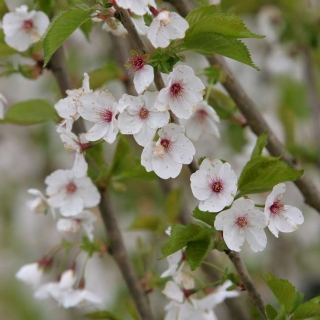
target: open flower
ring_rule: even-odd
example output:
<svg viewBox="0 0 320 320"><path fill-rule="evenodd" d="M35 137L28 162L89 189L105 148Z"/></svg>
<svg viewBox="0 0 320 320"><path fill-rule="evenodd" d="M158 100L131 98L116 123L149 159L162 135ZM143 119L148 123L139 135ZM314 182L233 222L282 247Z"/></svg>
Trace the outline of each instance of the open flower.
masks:
<svg viewBox="0 0 320 320"><path fill-rule="evenodd" d="M267 198L265 205L264 213L269 217L270 222L268 226L269 229L277 238L279 231L285 233L292 232L298 229L298 225L300 225L304 222L304 218L301 211L298 208L286 205L281 201L286 189L285 183L280 183L274 187L271 193Z"/></svg>
<svg viewBox="0 0 320 320"><path fill-rule="evenodd" d="M199 78L195 76L192 68L188 66L184 65L176 65L173 69L173 71L168 75L167 80L168 83L166 87L162 89L159 93L155 104L155 108L160 111L164 111L170 109L178 118L187 119L191 116L195 108L199 102L203 100L203 91L205 88L202 82Z"/></svg>
<svg viewBox="0 0 320 320"><path fill-rule="evenodd" d="M208 105L207 101L203 100L197 106L195 111L188 120L181 119L181 124L185 126L186 130L186 135L191 139L195 141L199 140L205 133L211 134L218 138L220 137L219 131L217 125L219 122L219 117L215 111L212 107Z"/></svg>
<svg viewBox="0 0 320 320"><path fill-rule="evenodd" d="M149 5L156 7L156 4L154 0L116 0L117 5L125 9L129 9L132 12L138 15L143 15L147 13L149 11L148 6Z"/></svg>
<svg viewBox="0 0 320 320"><path fill-rule="evenodd" d="M164 126L158 131L159 139L157 142L150 142L146 144L141 156L141 164L145 167L148 172L153 171L162 179L174 178L178 176L182 168L182 164L187 164L191 163L195 153L195 149L192 143L184 134L185 130L183 126L177 125L172 123Z"/></svg>
<svg viewBox="0 0 320 320"><path fill-rule="evenodd" d="M48 202L48 198L45 197L42 192L36 189L28 189L28 193L34 196L35 196L35 198L27 202L27 206L33 213L38 214L46 214L49 209L54 219L56 215L54 208L51 207Z"/></svg>
<svg viewBox="0 0 320 320"><path fill-rule="evenodd" d="M81 96L79 100L81 104L78 110L82 118L91 122L95 123L93 127L85 134L86 139L90 141L96 141L102 138L111 145L115 141L118 130L116 115L118 114L117 105L113 97L108 91L104 91L99 94L93 93L89 93Z"/></svg>
<svg viewBox="0 0 320 320"><path fill-rule="evenodd" d="M5 97L0 92L0 119L3 119L5 114L5 107L7 104L8 103Z"/></svg>
<svg viewBox="0 0 320 320"><path fill-rule="evenodd" d="M154 103L158 93L145 92L143 95L136 97L125 94L123 96L119 101L118 110L125 110L119 115L118 122L118 126L122 134L133 134L133 136L139 145L144 146L153 139L157 129L168 123L170 117L168 112L159 112L154 107Z"/></svg>
<svg viewBox="0 0 320 320"><path fill-rule="evenodd" d="M49 19L44 12L31 10L33 11L28 12L28 8L26 5L22 5L16 8L14 12L10 12L5 14L2 21L2 26L5 36L5 42L11 47L21 52L27 50L31 45L39 40L44 33L50 22Z"/></svg>
<svg viewBox="0 0 320 320"><path fill-rule="evenodd" d="M232 207L229 209L221 212L217 215L213 226L218 230L223 230L223 237L227 245L230 250L239 251L245 240L246 240L254 252L261 251L264 249L267 243L267 238L263 229L268 225L268 217L261 211L255 207L254 203L251 200L240 198L233 202Z"/></svg>
<svg viewBox="0 0 320 320"><path fill-rule="evenodd" d="M65 120L60 125L66 125L66 130L71 131L74 120L75 122L79 117L78 108L80 105L79 99L84 93L88 93L92 92L89 85L89 77L87 73L84 73L84 77L81 88L72 90L67 90L66 92L68 96L64 99L60 99L54 106L59 116Z"/></svg>
<svg viewBox="0 0 320 320"><path fill-rule="evenodd" d="M138 94L140 94L146 90L150 85L152 82L154 78L154 74L153 67L147 64L146 63L149 55L148 54L144 55L138 55L135 51L131 50L131 56L132 56L125 65L129 70L130 72L134 72L134 77L133 82L136 90Z"/></svg>
<svg viewBox="0 0 320 320"><path fill-rule="evenodd" d="M86 234L88 238L92 241L93 241L93 222L97 220L95 216L91 211L85 210L75 216L68 218L60 218L57 223L57 230L61 232L67 232L76 233L79 231L80 227L82 227Z"/></svg>
<svg viewBox="0 0 320 320"><path fill-rule="evenodd" d="M199 209L203 211L215 212L219 212L225 207L231 204L235 196L237 189L237 178L229 163L223 163L218 159L205 159L201 164L198 171L192 174L190 178L191 182L191 187L193 195L199 200L200 200Z"/></svg>
<svg viewBox="0 0 320 320"><path fill-rule="evenodd" d="M45 182L47 185L46 191L49 205L55 208L59 208L62 215L67 217L71 216L75 216L81 212L85 208L91 208L96 206L100 201L100 194L90 178L86 177L78 178L74 177L72 170L57 170L50 175L46 177Z"/></svg>
<svg viewBox="0 0 320 320"><path fill-rule="evenodd" d="M185 33L189 26L188 22L178 14L174 12L164 11L158 12L155 10L151 10L155 16L152 22L148 31L147 36L153 46L156 48L160 47L163 48L167 47L170 43L170 40L177 39L181 39L185 37Z"/></svg>
<svg viewBox="0 0 320 320"><path fill-rule="evenodd" d="M85 134L80 134L79 137L70 131L69 131L62 127L57 127L57 131L60 135L61 140L65 143L64 146L67 150L71 152L75 159L73 167L73 172L75 177L80 178L86 175L87 169L88 169L88 165L86 161L84 152L90 145L84 135Z"/></svg>

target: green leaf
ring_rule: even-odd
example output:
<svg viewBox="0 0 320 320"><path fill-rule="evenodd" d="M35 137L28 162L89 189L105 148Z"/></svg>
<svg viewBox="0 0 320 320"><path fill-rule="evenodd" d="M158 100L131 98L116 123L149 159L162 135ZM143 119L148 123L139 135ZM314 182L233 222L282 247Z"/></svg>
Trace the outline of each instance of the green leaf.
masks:
<svg viewBox="0 0 320 320"><path fill-rule="evenodd" d="M136 219L130 226L128 229L131 230L138 230L157 231L159 228L159 226L162 222L160 218L156 216L152 216L151 215L147 216L141 216Z"/></svg>
<svg viewBox="0 0 320 320"><path fill-rule="evenodd" d="M96 242L91 242L88 237L84 236L83 236L82 240L82 244L80 245L80 249L88 253L88 256L91 257L95 252L99 252L100 250L101 244Z"/></svg>
<svg viewBox="0 0 320 320"><path fill-rule="evenodd" d="M197 207L196 207L193 212L192 216L196 219L200 220L206 223L211 226L215 225L214 224L215 218L216 218L216 214L208 212L204 212L202 211Z"/></svg>
<svg viewBox="0 0 320 320"><path fill-rule="evenodd" d="M256 142L256 144L253 150L251 155L251 159L252 159L258 156L261 156L264 148L267 144L268 140L268 132L263 132L258 138Z"/></svg>
<svg viewBox="0 0 320 320"><path fill-rule="evenodd" d="M55 16L43 37L44 59L44 66L46 66L54 52L61 46L72 33L84 23L90 19L90 15L88 11L79 8L73 7L59 13L57 16Z"/></svg>
<svg viewBox="0 0 320 320"><path fill-rule="evenodd" d="M159 71L163 73L169 73L172 71L175 64L180 61L184 61L185 57L182 55L171 51L170 48L162 49L164 48L158 48L153 52L150 60L148 60L148 64L152 65L154 67L158 68Z"/></svg>
<svg viewBox="0 0 320 320"><path fill-rule="evenodd" d="M7 111L5 115L4 119L0 120L0 123L8 123L20 125L30 125L37 124L49 121L53 121L58 122L60 119L55 110L50 102L43 100L38 99L36 100L30 100L22 102L17 103L11 106Z"/></svg>
<svg viewBox="0 0 320 320"><path fill-rule="evenodd" d="M38 10L45 12L48 16L51 14L52 7L53 1L54 0L36 0L35 2L39 3L38 4Z"/></svg>
<svg viewBox="0 0 320 320"><path fill-rule="evenodd" d="M237 113L237 107L233 100L227 95L224 93L220 91L215 89L211 89L208 104L214 108L221 119L228 119L232 116Z"/></svg>
<svg viewBox="0 0 320 320"><path fill-rule="evenodd" d="M120 318L116 315L115 314L108 311L97 311L99 312L90 313L85 315L86 318L93 319L98 319L115 320L121 320L121 318Z"/></svg>
<svg viewBox="0 0 320 320"><path fill-rule="evenodd" d="M194 224L186 225L174 224L171 228L171 233L169 242L166 243L162 245L162 255L161 259L162 259L172 254L186 246L189 240L190 240L198 234L203 229L201 226Z"/></svg>
<svg viewBox="0 0 320 320"><path fill-rule="evenodd" d="M212 249L213 247L213 236L211 230L208 228L203 228L201 231L190 240L188 241L186 251L187 262L188 262L192 271L196 269L202 262L207 256Z"/></svg>
<svg viewBox="0 0 320 320"><path fill-rule="evenodd" d="M309 301L299 305L294 312L294 318L295 320L302 319L306 319L318 316L320 316L320 304L316 304Z"/></svg>
<svg viewBox="0 0 320 320"><path fill-rule="evenodd" d="M89 40L89 36L92 29L93 23L92 19L90 19L86 21L80 26L80 28L84 34L88 42Z"/></svg>
<svg viewBox="0 0 320 320"><path fill-rule="evenodd" d="M165 218L166 216L168 222L172 223L176 222L176 220L180 213L182 196L182 191L179 189L175 189L177 190L172 190L168 195L166 199L164 207L165 211Z"/></svg>
<svg viewBox="0 0 320 320"><path fill-rule="evenodd" d="M105 165L105 161L103 151L103 143L99 143L94 145L90 148L89 148L85 151L86 155L93 163L99 167L101 167Z"/></svg>
<svg viewBox="0 0 320 320"><path fill-rule="evenodd" d="M293 308L296 297L296 292L295 288L288 280L276 278L273 274L269 273L266 274L262 276L262 278L275 296L279 302L279 303L284 305L287 312L290 312Z"/></svg>
<svg viewBox="0 0 320 320"><path fill-rule="evenodd" d="M282 304L281 303L280 310L280 311L274 320L287 320L286 314L286 310L284 305Z"/></svg>
<svg viewBox="0 0 320 320"><path fill-rule="evenodd" d="M121 135L118 142L113 159L113 161L110 169L110 173L113 174L120 173L121 171L121 165L125 158L130 152L130 146L128 142L124 136L122 135Z"/></svg>
<svg viewBox="0 0 320 320"><path fill-rule="evenodd" d="M297 291L296 294L295 302L294 303L293 307L291 311L291 313L301 304L303 303L304 298L304 294L301 292ZM318 303L317 301L316 303Z"/></svg>
<svg viewBox="0 0 320 320"><path fill-rule="evenodd" d="M243 195L248 194L258 193L265 192L270 190L277 184L283 182L290 181L294 181L301 177L304 171L302 170L296 170L277 158L272 157L268 157L256 156L247 163L243 169L238 182L238 187L239 193L237 196L237 198Z"/></svg>
<svg viewBox="0 0 320 320"><path fill-rule="evenodd" d="M191 27L197 23L197 22L202 20L204 18L211 17L216 11L216 7L213 5L209 5L211 6L202 6L197 8L192 11L187 15L186 19L188 22L190 27Z"/></svg>
<svg viewBox="0 0 320 320"><path fill-rule="evenodd" d="M274 320L278 314L277 310L272 306L273 305L268 304L265 309L267 316L268 320Z"/></svg>

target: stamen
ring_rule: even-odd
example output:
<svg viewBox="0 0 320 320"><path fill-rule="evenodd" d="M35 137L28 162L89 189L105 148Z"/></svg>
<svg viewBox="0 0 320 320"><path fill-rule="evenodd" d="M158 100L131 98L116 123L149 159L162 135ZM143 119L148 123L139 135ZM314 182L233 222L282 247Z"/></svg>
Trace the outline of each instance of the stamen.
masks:
<svg viewBox="0 0 320 320"><path fill-rule="evenodd" d="M244 217L238 217L236 221L236 225L242 228L244 228L248 223L247 219Z"/></svg>
<svg viewBox="0 0 320 320"><path fill-rule="evenodd" d="M210 184L211 190L215 193L220 193L223 189L223 185L221 180L219 179L220 180L216 180L212 181L211 186Z"/></svg>
<svg viewBox="0 0 320 320"><path fill-rule="evenodd" d="M275 201L270 207L270 210L272 214L277 215L281 214L282 210L283 212L284 204L279 200Z"/></svg>
<svg viewBox="0 0 320 320"><path fill-rule="evenodd" d="M175 83L171 85L170 89L170 93L171 97L178 98L182 95L183 91L183 88L180 83Z"/></svg>
<svg viewBox="0 0 320 320"><path fill-rule="evenodd" d="M65 189L66 188L67 195L68 194L74 194L72 193L76 192L77 188L76 184L74 182L70 182L66 185Z"/></svg>
<svg viewBox="0 0 320 320"><path fill-rule="evenodd" d="M22 25L22 29L26 31L30 31L32 28L33 30L34 24L32 19L27 19L29 20L24 20Z"/></svg>
<svg viewBox="0 0 320 320"><path fill-rule="evenodd" d="M148 118L149 114L149 111L146 109L142 107L140 110L139 115L140 119L144 119Z"/></svg>

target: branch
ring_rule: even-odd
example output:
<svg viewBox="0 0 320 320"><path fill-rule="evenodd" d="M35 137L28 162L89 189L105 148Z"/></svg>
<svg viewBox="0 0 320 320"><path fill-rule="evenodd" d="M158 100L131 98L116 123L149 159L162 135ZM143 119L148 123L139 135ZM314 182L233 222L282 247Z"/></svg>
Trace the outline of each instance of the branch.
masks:
<svg viewBox="0 0 320 320"><path fill-rule="evenodd" d="M153 320L154 318L146 295L142 288L139 280L132 263L125 248L122 236L116 220L115 215L111 206L108 192L104 191L101 194L101 201L99 206L104 225L108 235L110 243L110 251L121 272L133 300L142 320ZM67 71L63 50L61 46L52 57L50 67L56 79L63 97L67 96L66 95L65 91L72 88L71 80ZM80 118L74 125L73 129L74 133L78 134L85 131L83 123Z"/></svg>
<svg viewBox="0 0 320 320"><path fill-rule="evenodd" d="M265 305L260 295L255 287L253 282L249 275L247 270L240 257L237 253L233 253L237 260L233 260L229 257L232 262L237 261L242 262L235 265L235 266L244 285L249 295L253 302L261 313L263 319L266 319L266 315L264 309L260 307ZM127 10L118 7L115 16L121 22L128 32L130 38L136 51L140 54L148 53L147 49L140 37L135 27ZM158 90L164 89L164 84L160 73L155 69L155 83ZM193 173L199 169L197 165L194 160L189 166L190 172ZM178 120L173 122L179 124L178 118L174 118Z"/></svg>

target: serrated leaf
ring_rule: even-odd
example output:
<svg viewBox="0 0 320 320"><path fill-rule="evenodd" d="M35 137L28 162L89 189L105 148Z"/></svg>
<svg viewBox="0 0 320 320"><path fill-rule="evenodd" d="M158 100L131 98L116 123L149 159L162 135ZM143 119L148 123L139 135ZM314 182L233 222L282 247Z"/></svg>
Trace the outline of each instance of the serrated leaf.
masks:
<svg viewBox="0 0 320 320"><path fill-rule="evenodd" d="M291 311L291 313L301 304L303 303L304 298L304 294L301 292L297 291L296 294L295 302L294 303L293 307Z"/></svg>
<svg viewBox="0 0 320 320"><path fill-rule="evenodd" d="M170 239L168 242L162 245L162 255L161 259L162 259L172 254L181 249L187 245L188 241L195 237L203 228L198 225L194 224L186 225L186 226L178 224L174 224L176 225L172 225Z"/></svg>
<svg viewBox="0 0 320 320"><path fill-rule="evenodd" d="M252 159L246 164L241 173L240 177L238 181L238 187L239 193L236 197L240 197L241 195L265 192L270 190L277 184L283 182L290 181L294 181L301 177L304 171L302 170L296 170L291 167L287 164L277 158L271 157L267 157L257 156Z"/></svg>
<svg viewBox="0 0 320 320"><path fill-rule="evenodd" d="M72 33L84 23L90 19L90 15L88 11L75 7L73 7L59 13L52 21L43 37L44 61L44 66L46 66L54 52L63 44Z"/></svg>
<svg viewBox="0 0 320 320"><path fill-rule="evenodd" d="M87 40L88 42L89 40L89 36L91 32L93 24L93 23L92 19L88 19L90 20L85 21L80 27L81 30L84 34Z"/></svg>
<svg viewBox="0 0 320 320"><path fill-rule="evenodd" d="M271 305L269 304L267 305L266 305L265 309L267 317L268 320L274 320L278 314L277 310Z"/></svg>
<svg viewBox="0 0 320 320"><path fill-rule="evenodd" d="M143 230L154 231L158 230L159 226L162 222L160 218L156 216L143 216L139 217L132 223L128 229L131 230Z"/></svg>
<svg viewBox="0 0 320 320"><path fill-rule="evenodd" d="M211 6L202 6L197 8L192 11L187 15L186 19L188 22L190 27L191 27L196 24L196 23L202 19L212 16L216 11L216 7L213 5L209 5Z"/></svg>
<svg viewBox="0 0 320 320"><path fill-rule="evenodd" d="M261 156L264 148L267 144L268 140L268 132L263 132L258 138L256 142L256 144L253 150L251 155L251 159L255 158L257 156Z"/></svg>
<svg viewBox="0 0 320 320"><path fill-rule="evenodd" d="M318 316L320 316L320 304L316 304L309 301L302 304L297 307L293 314L295 320L302 319L306 319Z"/></svg>
<svg viewBox="0 0 320 320"><path fill-rule="evenodd" d="M177 190L172 190L168 195L166 199L164 207L165 211L165 218L166 216L168 223L172 223L176 222L176 220L180 213L182 196L182 191L179 189L175 189Z"/></svg>
<svg viewBox="0 0 320 320"><path fill-rule="evenodd" d="M30 125L37 124L49 121L53 121L58 122L60 118L57 114L53 106L50 102L43 100L37 99L35 100L31 100L20 102L10 106L5 115L4 119L0 120L0 123L8 123L20 125Z"/></svg>
<svg viewBox="0 0 320 320"><path fill-rule="evenodd" d="M216 214L208 212L204 212L202 211L197 207L196 207L193 212L192 216L196 219L200 220L206 223L211 226L215 225L214 224L215 218L216 218Z"/></svg>
<svg viewBox="0 0 320 320"><path fill-rule="evenodd" d="M262 278L275 296L279 302L279 303L284 305L286 311L289 312L292 310L296 297L296 292L295 288L288 280L276 278L273 274L269 273L266 274L262 276Z"/></svg>
<svg viewBox="0 0 320 320"><path fill-rule="evenodd" d="M202 262L207 256L212 249L213 247L213 236L211 230L208 228L203 228L201 231L190 240L189 240L187 244L186 253L187 261L192 271L196 269Z"/></svg>
<svg viewBox="0 0 320 320"><path fill-rule="evenodd" d="M280 311L274 320L287 320L286 314L286 310L284 305L282 304L281 303L280 310Z"/></svg>
<svg viewBox="0 0 320 320"><path fill-rule="evenodd" d="M95 252L99 252L101 246L99 243L90 241L89 237L83 236L82 240L82 244L80 245L80 249L88 253L88 256L91 257Z"/></svg>
<svg viewBox="0 0 320 320"><path fill-rule="evenodd" d="M108 311L98 311L93 313L85 314L85 317L91 319L97 319L114 320L121 320L121 318L120 318L116 315L115 314Z"/></svg>

